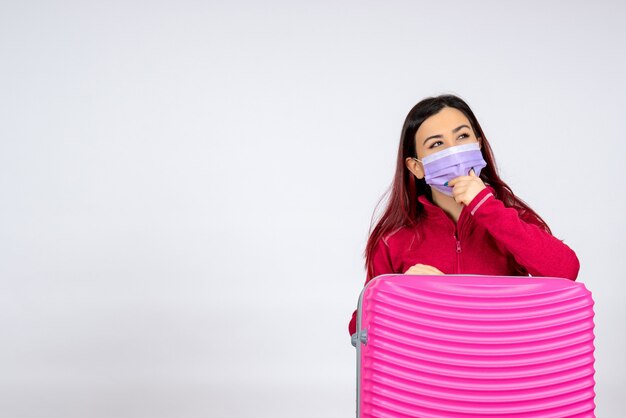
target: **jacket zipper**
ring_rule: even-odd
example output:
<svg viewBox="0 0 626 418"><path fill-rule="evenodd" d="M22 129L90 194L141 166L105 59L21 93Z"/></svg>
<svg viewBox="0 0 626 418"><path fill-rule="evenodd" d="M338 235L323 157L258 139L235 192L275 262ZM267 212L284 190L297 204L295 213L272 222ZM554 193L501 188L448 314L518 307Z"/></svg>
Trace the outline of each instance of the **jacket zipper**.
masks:
<svg viewBox="0 0 626 418"><path fill-rule="evenodd" d="M461 221L465 221L465 218L461 215L465 215L465 211L462 211L454 228L454 237L456 246L457 266L457 274L461 274L461 250L460 231L461 233L460 227L462 222Z"/></svg>
<svg viewBox="0 0 626 418"><path fill-rule="evenodd" d="M457 237L456 231L454 237L456 244L457 266L457 274L460 274L461 272L461 265L460 261L461 253L461 245L460 241Z"/></svg>

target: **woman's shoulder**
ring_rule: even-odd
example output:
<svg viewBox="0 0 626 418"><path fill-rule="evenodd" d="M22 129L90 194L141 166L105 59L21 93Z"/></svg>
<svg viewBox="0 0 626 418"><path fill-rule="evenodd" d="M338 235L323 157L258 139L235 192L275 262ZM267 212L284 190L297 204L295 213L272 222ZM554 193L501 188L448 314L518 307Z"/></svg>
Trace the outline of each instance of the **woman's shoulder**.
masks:
<svg viewBox="0 0 626 418"><path fill-rule="evenodd" d="M490 187L490 188L493 193L495 198L501 201L504 208L515 210L521 220L527 223L535 225L551 233L548 226L538 213L533 210L525 200L516 195L509 189L508 193L505 193L506 189L498 193Z"/></svg>
<svg viewBox="0 0 626 418"><path fill-rule="evenodd" d="M408 245L409 246L418 236L417 225L403 225L405 226L398 227L383 236L380 241L390 248L404 247Z"/></svg>

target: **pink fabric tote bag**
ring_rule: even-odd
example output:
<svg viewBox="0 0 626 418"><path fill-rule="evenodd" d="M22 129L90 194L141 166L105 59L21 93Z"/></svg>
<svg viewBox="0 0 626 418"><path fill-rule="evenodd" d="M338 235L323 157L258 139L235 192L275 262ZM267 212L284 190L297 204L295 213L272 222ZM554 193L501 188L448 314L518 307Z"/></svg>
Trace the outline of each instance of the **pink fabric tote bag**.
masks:
<svg viewBox="0 0 626 418"><path fill-rule="evenodd" d="M560 278L457 275L432 276L390 274L378 276L369 282L360 294L357 315L357 330L352 339L357 349L357 417L420 418L502 417L521 418L594 417L594 303L590 292L582 283Z"/></svg>

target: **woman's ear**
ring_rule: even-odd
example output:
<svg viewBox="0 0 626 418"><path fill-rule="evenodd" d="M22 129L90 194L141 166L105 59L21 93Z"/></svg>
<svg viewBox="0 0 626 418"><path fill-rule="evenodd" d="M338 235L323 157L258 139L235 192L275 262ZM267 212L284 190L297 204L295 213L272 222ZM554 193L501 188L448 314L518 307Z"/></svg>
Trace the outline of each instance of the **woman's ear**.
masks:
<svg viewBox="0 0 626 418"><path fill-rule="evenodd" d="M419 179L423 179L424 177L424 173L422 163L418 161L414 158L409 157L405 159L405 164L408 170L412 173Z"/></svg>
<svg viewBox="0 0 626 418"><path fill-rule="evenodd" d="M482 149L482 137L478 137L477 140L479 144L479 149Z"/></svg>

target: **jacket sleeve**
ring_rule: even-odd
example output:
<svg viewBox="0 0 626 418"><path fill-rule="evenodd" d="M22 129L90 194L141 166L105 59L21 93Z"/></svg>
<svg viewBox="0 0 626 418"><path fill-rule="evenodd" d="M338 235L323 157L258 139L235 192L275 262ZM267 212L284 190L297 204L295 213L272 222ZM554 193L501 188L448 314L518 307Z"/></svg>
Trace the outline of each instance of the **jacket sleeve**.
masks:
<svg viewBox="0 0 626 418"><path fill-rule="evenodd" d="M389 248L386 242L382 239L380 239L373 249L372 256L372 266L369 268L366 276L365 285L373 278L379 275L384 274L394 273L390 256ZM356 317L357 311L355 310L349 323L349 334L351 335L356 332Z"/></svg>
<svg viewBox="0 0 626 418"><path fill-rule="evenodd" d="M556 277L576 280L580 266L579 261L574 251L564 243L537 225L523 220L516 209L504 206L503 202L495 197L490 188L485 188L466 206L477 224L482 226L514 257L515 261L533 276Z"/></svg>

